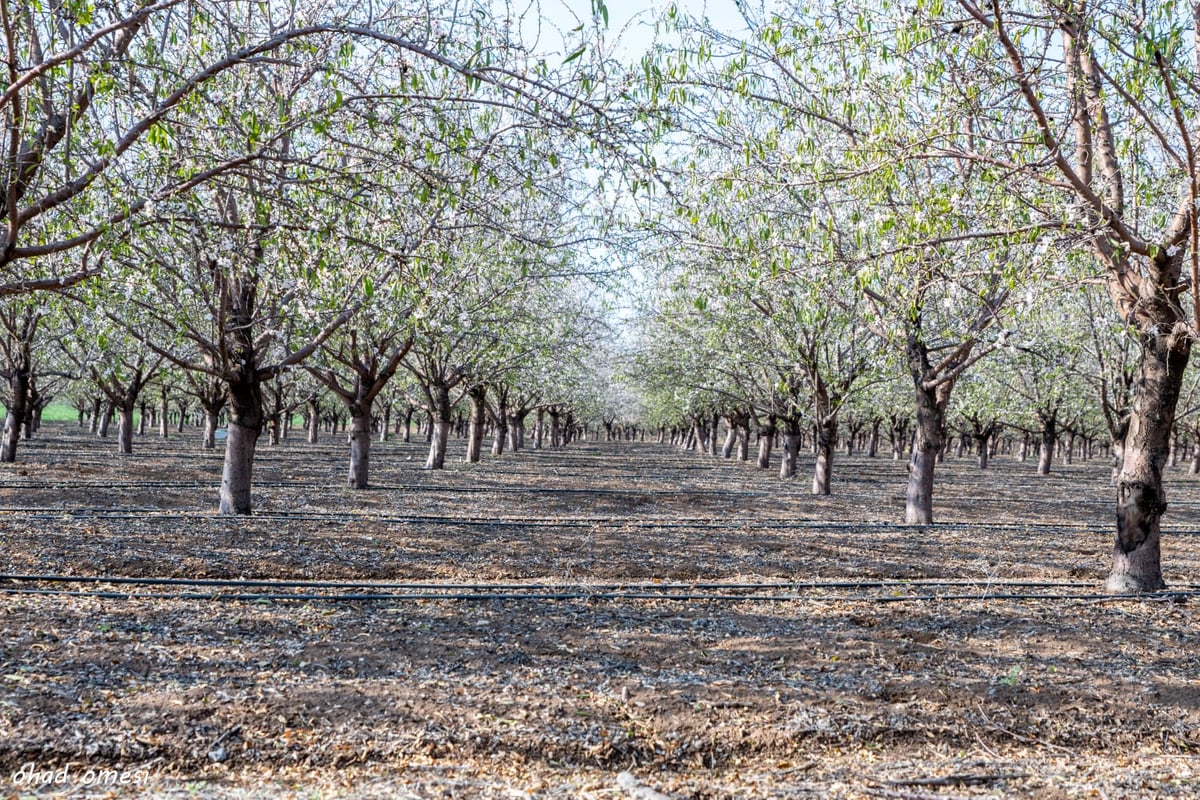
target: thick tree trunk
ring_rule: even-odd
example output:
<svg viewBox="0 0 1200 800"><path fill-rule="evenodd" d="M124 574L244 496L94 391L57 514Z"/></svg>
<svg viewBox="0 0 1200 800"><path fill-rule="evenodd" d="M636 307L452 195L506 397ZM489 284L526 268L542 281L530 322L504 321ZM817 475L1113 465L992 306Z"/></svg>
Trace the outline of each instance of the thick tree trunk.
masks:
<svg viewBox="0 0 1200 800"><path fill-rule="evenodd" d="M486 421L486 388L481 385L470 390L469 395L471 399L471 412L468 430L467 450L465 459L467 463L477 463L481 460L482 445Z"/></svg>
<svg viewBox="0 0 1200 800"><path fill-rule="evenodd" d="M252 513L252 473L257 441L263 424L263 413L261 385L255 374L242 377L242 382L232 383L228 386L229 406L229 421L220 491L219 513L225 515L247 515Z"/></svg>
<svg viewBox="0 0 1200 800"><path fill-rule="evenodd" d="M812 495L829 495L831 491L831 479L837 439L838 420L834 418L818 424L815 429L815 437L817 446L812 488Z"/></svg>
<svg viewBox="0 0 1200 800"><path fill-rule="evenodd" d="M124 455L133 454L134 409L132 404L124 404L118 410L119 415L118 426L118 453Z"/></svg>
<svg viewBox="0 0 1200 800"><path fill-rule="evenodd" d="M432 392L434 407L431 415L430 438L430 449L424 468L433 470L444 469L450 431L453 420L453 411L450 401L449 390L441 387L434 387Z"/></svg>
<svg viewBox="0 0 1200 800"><path fill-rule="evenodd" d="M101 438L107 438L114 412L114 405L110 402L104 405L97 434Z"/></svg>
<svg viewBox="0 0 1200 800"><path fill-rule="evenodd" d="M509 431L509 440L510 450L514 453L524 449L525 429L525 425L526 413L510 415L509 423L508 427Z"/></svg>
<svg viewBox="0 0 1200 800"><path fill-rule="evenodd" d="M416 409L410 405L405 413L404 424L403 442L407 443L411 442L411 431L412 419Z"/></svg>
<svg viewBox="0 0 1200 800"><path fill-rule="evenodd" d="M749 420L744 418L739 420L737 442L737 460L742 461L747 461L749 456Z"/></svg>
<svg viewBox="0 0 1200 800"><path fill-rule="evenodd" d="M15 463L22 424L25 416L29 393L29 370L25 368L17 368L10 379L11 394L5 420L3 435L3 441L0 445L0 462L7 463Z"/></svg>
<svg viewBox="0 0 1200 800"><path fill-rule="evenodd" d="M757 467L761 469L770 469L770 461L776 433L775 422L773 418L766 425L758 428L758 446Z"/></svg>
<svg viewBox="0 0 1200 800"><path fill-rule="evenodd" d="M1111 571L1106 586L1108 592L1119 593L1153 591L1165 588L1161 567L1160 542L1160 520L1167 507L1161 475L1169 454L1171 434L1184 373L1190 353L1190 340L1184 335L1143 336L1136 396L1124 442L1122 463L1117 481L1117 534Z"/></svg>
<svg viewBox="0 0 1200 800"><path fill-rule="evenodd" d="M534 449L539 450L543 448L544 414L543 409L538 409L535 422L534 439Z"/></svg>
<svg viewBox="0 0 1200 800"><path fill-rule="evenodd" d="M737 437L737 430L736 423L730 418L727 422L728 426L726 436L721 448L720 454L722 458L727 460L732 458L734 448Z"/></svg>
<svg viewBox="0 0 1200 800"><path fill-rule="evenodd" d="M868 441L867 456L875 459L878 455L879 433L882 422L877 419L872 421L871 430Z"/></svg>
<svg viewBox="0 0 1200 800"><path fill-rule="evenodd" d="M990 434L977 434L975 437L979 449L978 458L978 466L980 470L987 469L989 465L990 449L989 445L990 441Z"/></svg>
<svg viewBox="0 0 1200 800"><path fill-rule="evenodd" d="M206 409L204 413L204 425L202 437L202 448L210 450L215 448L215 435L219 422L219 411Z"/></svg>
<svg viewBox="0 0 1200 800"><path fill-rule="evenodd" d="M379 442L385 442L389 440L391 432L390 428L391 422L392 402L387 402L384 406L382 418L379 433Z"/></svg>
<svg viewBox="0 0 1200 800"><path fill-rule="evenodd" d="M796 475L798 454L802 444L801 435L790 422L783 440L783 457L779 473L780 479L790 479Z"/></svg>
<svg viewBox="0 0 1200 800"><path fill-rule="evenodd" d="M508 441L508 433L510 416L507 409L507 403L502 394L497 404L495 423L495 429L491 451L493 455L498 456L503 455L506 446Z"/></svg>
<svg viewBox="0 0 1200 800"><path fill-rule="evenodd" d="M169 437L169 404L165 389L160 396L159 411L159 436L166 441Z"/></svg>
<svg viewBox="0 0 1200 800"><path fill-rule="evenodd" d="M1050 465L1054 460L1054 448L1058 438L1057 420L1055 415L1043 416L1042 423L1042 450L1038 454L1038 475L1050 475Z"/></svg>
<svg viewBox="0 0 1200 800"><path fill-rule="evenodd" d="M353 489L368 489L371 439L371 403L360 400L350 407L350 423L349 434L350 456L348 486Z"/></svg>
<svg viewBox="0 0 1200 800"><path fill-rule="evenodd" d="M319 401L315 398L310 398L306 401L308 410L307 429L307 441L310 445L319 443L320 429L320 408Z"/></svg>
<svg viewBox="0 0 1200 800"><path fill-rule="evenodd" d="M905 524L929 524L933 522L933 494L935 467L938 453L942 448L944 414L938 406L933 391L917 388L917 419L916 436L909 464L909 473L906 494Z"/></svg>
<svg viewBox="0 0 1200 800"><path fill-rule="evenodd" d="M90 414L89 433L98 435L100 423L100 416L102 412L102 399L97 398L92 401L92 405Z"/></svg>

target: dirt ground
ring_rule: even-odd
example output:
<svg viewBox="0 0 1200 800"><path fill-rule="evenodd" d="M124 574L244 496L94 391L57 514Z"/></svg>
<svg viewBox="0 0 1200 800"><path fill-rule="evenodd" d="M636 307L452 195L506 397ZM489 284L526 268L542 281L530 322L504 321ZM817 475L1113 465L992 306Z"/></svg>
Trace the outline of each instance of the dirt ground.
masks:
<svg viewBox="0 0 1200 800"><path fill-rule="evenodd" d="M174 578L191 583L137 584L0 580L0 795L201 798L649 798L650 787L672 798L1155 798L1200 796L1200 633L1191 592L1200 590L1200 480L1175 469L1169 476L1164 562L1175 597L1119 602L1099 596L1111 547L1111 491L1106 463L1058 465L1050 477L1003 456L982 474L969 459L939 466L936 526L902 527L904 464L854 455L836 462L833 497L812 499L807 482L651 444L581 444L460 464L438 474L420 470L425 445L387 442L373 451L373 490L344 490L345 446L340 440L259 447L255 517L233 520L214 515L221 454L199 451L199 434L137 440L131 458L73 429L52 427L0 471L0 570L9 575ZM203 585L198 579L274 580L288 585Z"/></svg>

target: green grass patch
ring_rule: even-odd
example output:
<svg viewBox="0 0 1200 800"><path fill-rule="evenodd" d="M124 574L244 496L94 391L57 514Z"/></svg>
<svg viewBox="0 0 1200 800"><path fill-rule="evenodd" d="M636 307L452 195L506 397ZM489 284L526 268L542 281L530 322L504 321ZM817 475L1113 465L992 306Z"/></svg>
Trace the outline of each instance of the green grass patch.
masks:
<svg viewBox="0 0 1200 800"><path fill-rule="evenodd" d="M42 422L76 422L78 418L78 412L69 405L61 404L52 404L43 409L42 418Z"/></svg>

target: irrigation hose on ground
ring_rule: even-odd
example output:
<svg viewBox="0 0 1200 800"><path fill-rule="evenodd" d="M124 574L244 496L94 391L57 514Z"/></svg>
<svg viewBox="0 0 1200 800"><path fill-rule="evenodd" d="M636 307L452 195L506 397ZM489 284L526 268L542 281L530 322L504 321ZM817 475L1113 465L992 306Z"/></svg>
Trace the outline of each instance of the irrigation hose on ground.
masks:
<svg viewBox="0 0 1200 800"><path fill-rule="evenodd" d="M1200 593L1200 587L1191 586L1153 593L1118 595L1082 591L1089 583L1056 581L940 579L780 582L612 583L579 584L549 583L403 583L291 580L157 578L112 576L22 575L0 575L0 593L11 595L63 596L129 600L166 600L264 603L271 602L366 602L401 603L427 601L488 602L503 601L571 602L648 601L748 603L847 602L888 603L963 601L1066 601L1099 602L1138 601L1181 602ZM259 588L266 591L143 591L143 587L229 589ZM65 588L70 585L139 587L129 591L96 588L86 589ZM1031 592L1027 589L1066 589L1058 592ZM982 586L982 591L964 592L960 589Z"/></svg>

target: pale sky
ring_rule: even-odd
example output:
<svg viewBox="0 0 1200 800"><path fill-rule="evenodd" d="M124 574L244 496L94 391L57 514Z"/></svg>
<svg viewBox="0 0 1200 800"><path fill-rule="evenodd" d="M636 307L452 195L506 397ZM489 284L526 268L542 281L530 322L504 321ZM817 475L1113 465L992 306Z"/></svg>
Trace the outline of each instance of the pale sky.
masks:
<svg viewBox="0 0 1200 800"><path fill-rule="evenodd" d="M638 60L653 41L655 21L673 0L642 0L638 3L627 0L606 0L609 16L606 38L623 60ZM698 18L707 18L715 28L732 33L742 31L745 25L734 0L674 0L675 5L683 12ZM586 22L591 21L591 0L542 0L542 13L566 32L580 23L575 20ZM551 42L558 37L550 31L543 31L541 45L553 48Z"/></svg>

